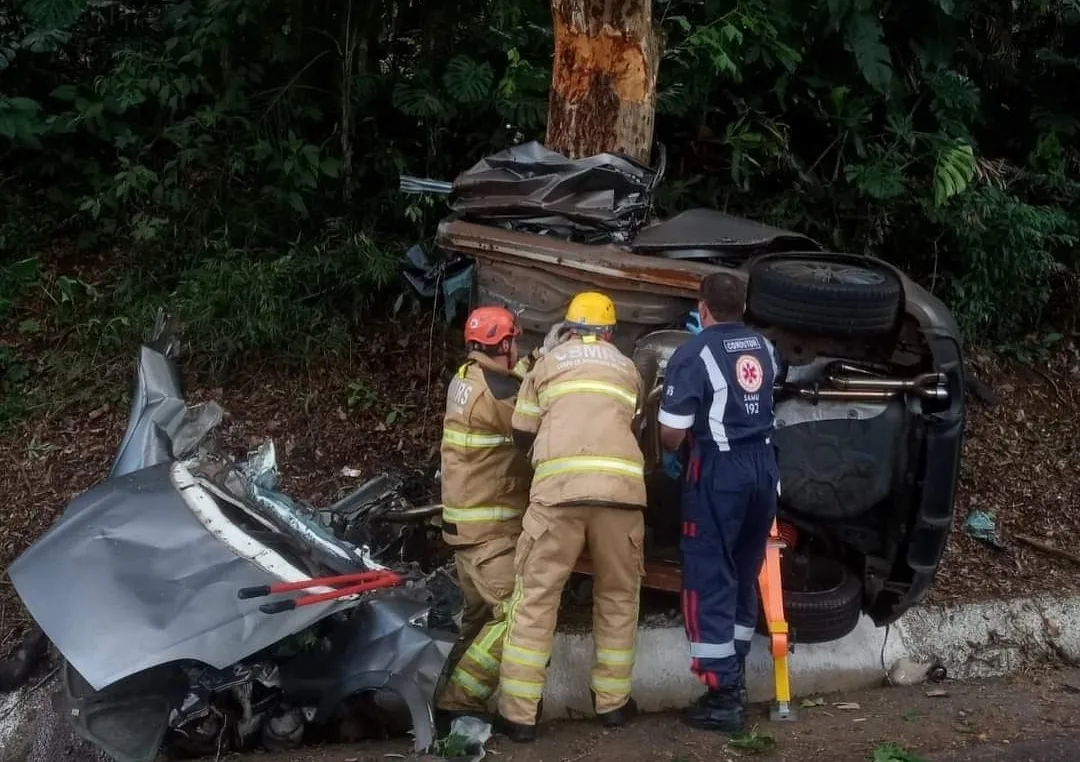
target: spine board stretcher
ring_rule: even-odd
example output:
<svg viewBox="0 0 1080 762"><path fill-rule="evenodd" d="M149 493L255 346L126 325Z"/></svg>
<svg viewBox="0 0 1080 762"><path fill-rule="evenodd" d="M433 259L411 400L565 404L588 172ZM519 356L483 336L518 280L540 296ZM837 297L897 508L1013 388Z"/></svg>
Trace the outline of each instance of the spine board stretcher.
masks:
<svg viewBox="0 0 1080 762"><path fill-rule="evenodd" d="M788 658L793 646L789 641L788 628L784 610L780 560L780 552L787 546L779 532L775 519L772 524L764 561L758 577L758 586L766 620L774 673L774 700L770 706L770 721L792 721L796 719L796 713L792 703ZM677 567L669 563L647 562L643 587L666 592L677 593L681 592L681 573ZM584 553L574 569L575 573L591 576L593 572L592 562Z"/></svg>

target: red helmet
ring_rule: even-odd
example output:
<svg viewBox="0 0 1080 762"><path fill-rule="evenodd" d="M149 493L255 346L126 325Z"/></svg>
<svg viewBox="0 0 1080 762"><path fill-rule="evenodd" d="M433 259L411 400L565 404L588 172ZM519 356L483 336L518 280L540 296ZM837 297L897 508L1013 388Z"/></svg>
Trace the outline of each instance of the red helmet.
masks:
<svg viewBox="0 0 1080 762"><path fill-rule="evenodd" d="M491 306L482 306L470 313L466 322L465 335L465 341L474 343L489 347L496 347L505 340L518 336L521 332L516 323L516 316L506 308Z"/></svg>

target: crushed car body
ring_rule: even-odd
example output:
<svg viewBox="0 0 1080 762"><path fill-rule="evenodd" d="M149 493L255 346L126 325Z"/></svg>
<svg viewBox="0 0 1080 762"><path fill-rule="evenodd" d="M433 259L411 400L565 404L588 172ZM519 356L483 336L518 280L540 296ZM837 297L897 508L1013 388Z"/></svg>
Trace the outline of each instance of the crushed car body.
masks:
<svg viewBox="0 0 1080 762"><path fill-rule="evenodd" d="M447 584L443 570L422 570L417 563L397 564L393 572L373 558L368 546L340 538L330 527L359 538L390 537L382 546L393 549L398 530L372 531L371 516L430 516L434 507L409 505L393 492L394 482L384 475L323 512L298 505L277 490L273 443L267 443L239 464L219 451L211 436L223 413L214 402L188 407L182 395L171 326L159 316L151 341L140 350L131 420L108 479L74 499L51 528L18 558L8 572L27 609L63 657L63 686L55 705L83 737L120 762L151 762L164 742L175 752L202 755L228 748L290 748L312 733L333 736L331 724L350 720L348 706L357 696L384 690L407 711L418 751L434 742L432 699L457 635L431 626L433 578ZM289 583L312 602L270 606L260 597L241 597L241 589L269 589ZM345 595L328 578L380 573L395 586Z"/></svg>

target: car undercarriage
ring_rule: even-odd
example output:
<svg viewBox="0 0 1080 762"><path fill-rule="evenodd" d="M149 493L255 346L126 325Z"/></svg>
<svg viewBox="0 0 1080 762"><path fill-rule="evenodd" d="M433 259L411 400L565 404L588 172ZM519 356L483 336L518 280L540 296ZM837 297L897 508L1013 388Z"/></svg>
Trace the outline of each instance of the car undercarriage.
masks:
<svg viewBox="0 0 1080 762"><path fill-rule="evenodd" d="M687 324L703 277L725 270L746 279L748 291L746 321L773 341L785 370L774 388L782 492L779 518L784 539L785 605L796 643L835 640L852 630L863 613L884 627L920 601L931 585L951 527L962 440L965 397L960 332L946 305L890 264L870 256L830 252L805 236L707 209L691 209L664 221L652 218L649 196L663 175L620 156L604 155L572 161L529 143L486 158L457 178L452 187L452 214L440 224L435 242L447 256L444 266L473 281L472 302L504 305L519 314L525 349L535 346L562 315L575 292L601 289L615 300L618 320L614 341L637 364L647 390L638 435L645 456L649 494L646 586L678 591L679 488L663 471L656 413L667 359L691 333Z"/></svg>

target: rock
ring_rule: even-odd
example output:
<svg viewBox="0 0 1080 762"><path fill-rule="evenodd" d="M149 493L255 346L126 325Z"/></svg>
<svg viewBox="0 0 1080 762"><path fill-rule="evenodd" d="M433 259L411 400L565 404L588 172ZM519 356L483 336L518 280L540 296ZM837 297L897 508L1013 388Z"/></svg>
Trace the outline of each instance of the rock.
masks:
<svg viewBox="0 0 1080 762"><path fill-rule="evenodd" d="M897 686L907 686L920 684L926 681L931 670L936 665L928 662L919 662L908 657L901 657L893 664L888 673L891 684Z"/></svg>

